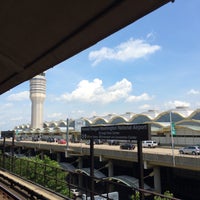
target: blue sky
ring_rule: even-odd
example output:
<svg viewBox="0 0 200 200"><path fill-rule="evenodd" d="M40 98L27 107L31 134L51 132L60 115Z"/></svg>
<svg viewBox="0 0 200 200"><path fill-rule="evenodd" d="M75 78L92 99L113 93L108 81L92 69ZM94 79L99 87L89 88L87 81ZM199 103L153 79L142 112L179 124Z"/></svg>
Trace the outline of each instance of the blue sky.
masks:
<svg viewBox="0 0 200 200"><path fill-rule="evenodd" d="M46 97L44 104L44 121L49 121L70 118L77 119L81 117L104 116L110 113L123 114L127 112L141 113L151 109L163 111L175 108L177 106L187 106L192 110L200 107L200 69L200 45L199 41L200 33L200 27L199 23L200 15L199 11L200 5L200 0L187 1L177 0L173 3L170 3L151 13L132 24L119 31L99 42L95 45L50 69L46 73L47 84ZM31 119L31 102L29 98L29 80L8 91L0 96L0 130L4 130L13 129L15 126L30 123Z"/></svg>

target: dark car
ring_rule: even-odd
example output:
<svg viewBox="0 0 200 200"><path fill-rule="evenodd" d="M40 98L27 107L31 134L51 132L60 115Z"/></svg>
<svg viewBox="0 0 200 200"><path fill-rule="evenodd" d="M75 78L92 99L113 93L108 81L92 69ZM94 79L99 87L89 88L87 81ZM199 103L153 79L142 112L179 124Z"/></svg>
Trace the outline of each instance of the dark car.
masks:
<svg viewBox="0 0 200 200"><path fill-rule="evenodd" d="M110 145L119 145L121 143L117 140L109 140L108 143Z"/></svg>
<svg viewBox="0 0 200 200"><path fill-rule="evenodd" d="M32 141L39 141L39 137L37 136L33 136L32 139Z"/></svg>
<svg viewBox="0 0 200 200"><path fill-rule="evenodd" d="M55 142L54 138L52 137L48 137L47 140L47 142Z"/></svg>
<svg viewBox="0 0 200 200"><path fill-rule="evenodd" d="M94 144L103 144L103 141L99 139L95 139L94 142Z"/></svg>
<svg viewBox="0 0 200 200"><path fill-rule="evenodd" d="M125 143L120 145L120 149L124 149L131 150L135 149L135 145L131 143Z"/></svg>

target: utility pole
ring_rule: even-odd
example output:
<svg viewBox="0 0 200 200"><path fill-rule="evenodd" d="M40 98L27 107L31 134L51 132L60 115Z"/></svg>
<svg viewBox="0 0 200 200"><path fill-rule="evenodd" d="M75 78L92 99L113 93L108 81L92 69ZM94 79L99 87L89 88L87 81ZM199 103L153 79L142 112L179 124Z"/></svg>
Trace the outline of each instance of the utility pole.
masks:
<svg viewBox="0 0 200 200"><path fill-rule="evenodd" d="M174 149L174 139L173 135L175 135L175 131L174 124L172 121L172 111L170 111L170 127L171 139L172 153L173 162L173 166L175 166L175 162Z"/></svg>

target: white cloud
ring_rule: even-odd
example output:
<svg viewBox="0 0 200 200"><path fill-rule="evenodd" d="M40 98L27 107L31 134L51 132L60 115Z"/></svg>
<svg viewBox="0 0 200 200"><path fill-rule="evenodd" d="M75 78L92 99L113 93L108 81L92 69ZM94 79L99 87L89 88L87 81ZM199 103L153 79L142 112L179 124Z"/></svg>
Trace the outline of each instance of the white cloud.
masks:
<svg viewBox="0 0 200 200"><path fill-rule="evenodd" d="M72 102L76 101L90 103L108 104L114 102L116 102L122 100L126 102L132 103L133 102L146 101L150 100L154 97L149 96L146 92L138 96L134 96L130 94L132 91L132 83L126 79L125 78L120 81L117 82L113 85L107 88L104 88L103 85L102 80L98 79L94 79L91 83L87 80L80 81L76 89L70 93L68 93L64 94L57 98L55 99L58 101L63 101Z"/></svg>
<svg viewBox="0 0 200 200"><path fill-rule="evenodd" d="M153 36L155 35L151 32L149 33L148 33L146 37L149 38L155 37Z"/></svg>
<svg viewBox="0 0 200 200"><path fill-rule="evenodd" d="M189 95L196 95L200 94L200 91L192 89L186 93Z"/></svg>
<svg viewBox="0 0 200 200"><path fill-rule="evenodd" d="M104 60L113 60L124 61L137 59L145 57L147 55L152 54L157 51L161 49L161 47L157 45L151 45L145 41L140 39L135 39L131 38L126 42L122 43L119 45L113 48L103 47L99 50L90 52L89 55L89 60L94 62L91 64L94 66L103 61Z"/></svg>
<svg viewBox="0 0 200 200"><path fill-rule="evenodd" d="M20 116L16 116L16 117L9 119L12 121L18 121L16 122L21 121L23 120L23 117Z"/></svg>
<svg viewBox="0 0 200 200"><path fill-rule="evenodd" d="M154 98L150 96L146 93L144 93L138 96L133 96L133 95L128 97L126 100L127 102L131 102L146 101L151 100Z"/></svg>
<svg viewBox="0 0 200 200"><path fill-rule="evenodd" d="M9 95L7 98L8 101L19 101L28 100L29 98L29 93L30 95L29 91L24 91L22 92L21 92Z"/></svg>
<svg viewBox="0 0 200 200"><path fill-rule="evenodd" d="M164 105L169 108L182 107L190 107L190 103L188 102L180 101L176 100L174 101L170 101Z"/></svg>
<svg viewBox="0 0 200 200"><path fill-rule="evenodd" d="M150 105L149 104L145 104L141 106L140 105L139 109L144 110L146 110L150 108Z"/></svg>
<svg viewBox="0 0 200 200"><path fill-rule="evenodd" d="M53 119L57 119L62 117L62 113L52 113L46 117L49 117L47 118Z"/></svg>
<svg viewBox="0 0 200 200"><path fill-rule="evenodd" d="M0 106L0 111L4 111L8 109L13 107L13 103L6 103Z"/></svg>
<svg viewBox="0 0 200 200"><path fill-rule="evenodd" d="M77 89L76 89L71 93L64 94L59 98L57 98L57 100L61 100L72 101L76 100L84 102L98 102L103 104L112 102L128 97L128 93L131 92L132 88L132 84L126 79L122 79L121 81L117 82L109 88L105 89L104 88L102 84L102 80L98 79L95 79L91 82L87 81L89 80L84 80L79 83Z"/></svg>

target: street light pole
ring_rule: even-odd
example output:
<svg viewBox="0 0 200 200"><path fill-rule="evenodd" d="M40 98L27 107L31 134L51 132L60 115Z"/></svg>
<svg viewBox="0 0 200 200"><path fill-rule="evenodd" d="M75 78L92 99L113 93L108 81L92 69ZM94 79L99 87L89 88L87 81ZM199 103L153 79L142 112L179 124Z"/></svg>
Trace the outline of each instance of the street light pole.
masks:
<svg viewBox="0 0 200 200"><path fill-rule="evenodd" d="M67 150L68 152L69 142L69 120L67 117L66 122L66 147L65 156L66 158L68 153Z"/></svg>
<svg viewBox="0 0 200 200"><path fill-rule="evenodd" d="M174 140L173 136L172 123L172 111L170 111L170 126L171 140L172 152L173 162L173 166L175 166L175 162L174 151Z"/></svg>
<svg viewBox="0 0 200 200"><path fill-rule="evenodd" d="M142 142L141 140L137 140L138 156L139 172L139 187L140 189L144 189L144 168L143 161L142 146ZM144 200L144 193L141 191L139 191L140 195L140 200Z"/></svg>

